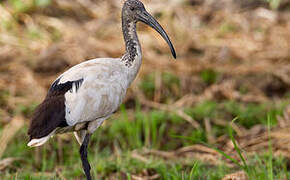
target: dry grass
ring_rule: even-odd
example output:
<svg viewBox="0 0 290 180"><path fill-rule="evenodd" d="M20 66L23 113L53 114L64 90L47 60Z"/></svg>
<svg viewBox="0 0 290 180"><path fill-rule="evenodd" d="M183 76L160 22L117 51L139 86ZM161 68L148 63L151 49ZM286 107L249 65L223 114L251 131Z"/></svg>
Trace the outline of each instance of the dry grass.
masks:
<svg viewBox="0 0 290 180"><path fill-rule="evenodd" d="M280 11L273 11L264 7L268 5L264 3L256 4L238 4L225 0L218 3L208 0L145 0L147 10L157 17L172 39L178 55L177 61L172 60L166 43L151 29L140 24L138 33L142 44L144 61L139 76L129 91L126 102L130 108L130 101L135 98L139 100L145 111L153 108L169 112L173 112L183 119L194 129L204 127L208 135L209 144L218 144L224 152L238 158L231 140L225 135L216 138L212 133L212 127L217 125L226 127L230 119L204 119L204 123L185 113L186 108L208 100L221 101L228 100L244 103L274 103L282 101L289 101L290 73L290 13L283 10L287 3L281 4ZM23 125L23 119L27 125L31 114L30 110L45 96L46 90L54 79L62 72L72 66L88 59L100 57L119 57L124 52L124 48L120 25L120 1L114 0L99 1L95 0L52 0L50 5L43 7L30 6L26 11L17 10L9 1L0 2L0 125L5 128L0 133L0 158L9 142L13 140L13 136ZM290 156L290 110L289 105L285 110L283 116L278 117L277 126L271 130L270 137L264 125L256 125L248 129L239 125L233 125L239 147L248 154L261 153L268 147L269 136L272 142L274 156L283 155L289 162ZM146 162L148 157L155 156L162 159L173 159L182 162L189 158L197 159L215 165L223 158L220 154L204 145L194 144L194 145L168 151L145 149L132 154L133 158ZM178 76L180 83L180 88L174 91L175 96L168 101L164 101L162 95L165 91L165 86L160 79L162 72L169 72ZM141 79L149 74L154 74L155 82L155 88L153 97L147 97L140 88ZM160 175L156 173L152 174L145 170L140 174L133 175L131 179L158 179ZM0 160L0 171L11 164L14 158ZM244 174L239 172L225 177L224 179L235 179L236 174ZM61 179L65 179L59 170L58 175ZM232 162L226 161L229 166L233 166ZM204 73L206 77L199 77Z"/></svg>

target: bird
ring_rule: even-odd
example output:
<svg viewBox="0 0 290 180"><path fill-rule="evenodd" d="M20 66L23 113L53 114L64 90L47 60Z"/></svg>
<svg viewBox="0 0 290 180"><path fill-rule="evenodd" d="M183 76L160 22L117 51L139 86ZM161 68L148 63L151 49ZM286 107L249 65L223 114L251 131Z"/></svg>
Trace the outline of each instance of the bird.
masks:
<svg viewBox="0 0 290 180"><path fill-rule="evenodd" d="M82 62L72 67L63 73L52 83L44 100L35 110L32 116L28 131L29 141L27 145L31 147L41 146L45 143L53 136L57 134L64 133L73 132L76 139L80 146L79 151L84 172L87 180L91 180L92 177L90 173L91 167L87 158L87 151L91 135L95 132L102 123L115 112L116 112L124 99L127 90L132 82L135 78L139 70L142 63L142 53L136 30L136 23L141 22L156 30L163 38L167 43L175 60L176 58L176 53L171 41L163 28L152 15L147 12L143 3L138 0L127 0L123 3L121 21L122 19L122 29L125 46L125 54L119 58L98 58Z"/></svg>

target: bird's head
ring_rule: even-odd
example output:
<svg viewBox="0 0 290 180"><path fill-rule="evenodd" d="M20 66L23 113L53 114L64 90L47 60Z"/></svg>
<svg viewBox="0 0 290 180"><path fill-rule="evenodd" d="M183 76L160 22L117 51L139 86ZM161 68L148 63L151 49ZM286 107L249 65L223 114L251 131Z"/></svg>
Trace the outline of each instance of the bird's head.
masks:
<svg viewBox="0 0 290 180"><path fill-rule="evenodd" d="M147 12L142 2L138 0L126 0L123 7L122 13L123 19L127 20L128 21L136 23L139 21L140 21L151 27L157 31L163 38L166 41L170 48L172 54L175 59L176 57L176 53L174 48L167 34L160 24L157 21L154 17Z"/></svg>

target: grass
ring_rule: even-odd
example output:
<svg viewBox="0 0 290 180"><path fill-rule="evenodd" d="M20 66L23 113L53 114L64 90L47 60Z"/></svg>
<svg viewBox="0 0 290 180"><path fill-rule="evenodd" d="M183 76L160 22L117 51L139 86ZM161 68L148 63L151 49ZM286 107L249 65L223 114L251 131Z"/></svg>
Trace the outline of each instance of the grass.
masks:
<svg viewBox="0 0 290 180"><path fill-rule="evenodd" d="M267 1L272 9L276 9L279 8L281 1L282 0L267 0Z"/></svg>
<svg viewBox="0 0 290 180"><path fill-rule="evenodd" d="M125 104L121 106L120 111L114 116L107 120L103 126L94 133L91 141L88 155L91 163L93 176L103 179L133 179L137 176L153 176L157 174L159 179L221 179L227 174L239 171L244 171L250 179L284 179L290 176L290 172L287 168L288 161L282 157L274 156L271 141L269 141L268 150L261 154L248 155L244 150L240 148L235 138L236 134L232 127L233 123L249 129L256 125L268 127L268 133L270 138L270 128L277 126L277 116L282 115L284 109L288 103L283 101L272 104L244 103L226 100L206 100L185 109L185 113L192 117L201 124L201 128L195 129L178 115L155 109L146 109L137 101L133 103L135 107L126 108ZM21 129L5 151L4 157L15 157L20 159L0 173L0 179L61 179L62 176L71 179L84 177L79 156L79 145L70 135L54 138L42 147L32 149L27 147L27 126ZM215 164L192 157L165 158L162 156L146 154L146 150L151 149L166 152L173 152L182 147L190 146L196 144L202 144L215 150L221 155ZM204 119L211 119L211 136L215 137L226 136L231 140L238 156L235 157L231 154L227 154L219 143L210 143ZM180 87L180 83L178 78L168 73L162 73L161 77L163 89L161 100L167 102L166 98L174 94L175 89ZM155 92L154 76L147 75L139 86L143 92L152 92L146 95L150 100ZM37 105L33 103L28 106L20 105L11 113L20 113L28 119ZM200 76L206 84L214 83L216 74L209 71ZM0 97L3 107L5 106L7 93L3 92ZM224 125L214 122L217 118L226 121ZM233 163L234 167L228 166L228 160Z"/></svg>
<svg viewBox="0 0 290 180"><path fill-rule="evenodd" d="M233 123L248 128L258 125L266 125L270 136L270 128L277 124L277 116L281 115L287 103L282 101L278 103L272 104L243 103L234 101L208 101L198 103L192 107L188 107L185 112L199 122L203 128L194 129L185 121L174 113L170 113L155 109L149 109L145 111L141 104L136 100L134 108L128 109L123 104L119 112L105 123L93 136L91 141L88 155L91 163L93 176L103 179L115 178L120 179L132 179L136 176L148 176L158 174L158 179L221 179L226 175L240 170L246 172L250 179L278 179L289 177L290 172L287 168L287 160L282 157L273 156L272 144L270 139L268 150L261 154L256 154L245 157L246 153L240 148L235 138L235 131L231 128ZM61 176L71 179L84 177L81 166L79 155L79 146L73 138L69 137L52 139L43 147L31 149L26 146L27 139L26 137L27 127L24 127L16 136L5 152L4 157L13 157L20 158L0 174L0 179L61 179ZM169 152L173 152L182 147L190 146L196 144L203 144L214 149L221 154L220 162L215 165L193 158L187 158L167 159L160 156L143 154L147 149L151 149ZM234 119L229 125L223 125L212 123L211 135L215 137L227 135L232 142L239 159L221 150L219 144L210 144L203 119ZM173 94L175 88L179 88L179 79L168 73L161 74L164 93L162 98L165 102L167 96ZM151 99L155 91L154 76L147 75L139 86L143 92L149 92L146 97ZM34 103L28 106L19 105L15 112L20 113L29 118L36 107ZM215 75L209 71L200 76L206 83L214 83ZM228 166L227 159L235 164L234 168ZM4 92L1 97L4 107L6 93ZM136 153L139 155L136 159Z"/></svg>
<svg viewBox="0 0 290 180"><path fill-rule="evenodd" d="M25 12L30 11L36 8L40 8L48 6L50 3L51 5L51 0L25 0L27 1L19 0L10 0L8 1L11 6L12 6L14 11L18 13L22 13Z"/></svg>
<svg viewBox="0 0 290 180"><path fill-rule="evenodd" d="M263 152L248 154L239 144L238 134L230 124L231 120L239 117L232 123L246 131L256 126L266 128L270 137L271 129L278 124L277 116L281 115L288 102L289 94L284 95L277 90L278 99L269 99L272 103L243 103L236 100L228 100L228 97L213 97L214 100L205 100L192 106L186 107L185 112L201 125L200 129L195 129L177 114L149 108L135 101L122 106L117 114L110 119L93 135L89 150L89 159L93 168L91 174L99 179L136 179L136 176L141 177L158 175L157 179L222 179L225 175L239 171L245 171L250 179L290 179L289 160L275 154L275 144L271 138ZM192 66L194 70L187 72L183 72L183 68L171 68L178 73L159 72L146 75L139 87L148 100L156 100L161 103L170 104L187 94L193 94L198 96L214 85L220 86L223 81L231 79L235 80L243 79L237 89L241 95L251 94L251 84L247 77L253 70L238 75L227 73L223 67L228 62L230 66L226 68L241 66L248 68L248 59L256 59L260 62L262 50L258 56L248 57L249 52L245 49L245 56L240 56L236 50L244 46L231 47L226 45L224 53L218 53L218 56L229 56L232 62L222 61L216 61L214 66L205 66L208 60L204 55L213 54L215 57L220 48L220 43L214 43L215 39L222 40L223 36L227 39L235 36L235 41L239 44L238 37L242 37L243 27L239 21L233 22L229 15L219 12L218 14L206 12L206 18L199 16L200 12L195 14L197 7L192 8L192 13L186 13L193 7L184 4L172 9L172 13L165 13L159 19L166 19L166 14L173 17L168 21L161 22L169 29L177 48L179 48L181 58L189 62L185 70ZM7 0L0 3L7 8L7 16L3 16L0 23L0 27L3 32L14 37L16 41L0 42L5 45L16 43L17 48L22 47L29 55L21 58L25 65L25 69L34 67L33 53L39 56L39 52L47 52L47 44L55 46L51 43L66 41L56 45L61 50L69 49L77 39L68 38L65 31L57 26L49 25L35 17L42 15L55 25L68 28L83 27L77 33L82 32L94 39L90 34L93 29L86 30L93 16L83 14L85 7L77 9L58 6L50 0ZM18 159L0 173L0 179L64 179L84 179L79 156L79 146L71 134L60 137L55 137L42 147L32 149L27 147L27 125L15 135L6 150L3 158L14 157ZM12 92L16 86L12 85L0 90L0 120L20 114L29 119L37 103L32 103L25 105L10 103L11 99L16 100ZM215 159L216 165L206 159L202 160L194 156L179 156L175 159L146 153L148 149L169 153L174 152L183 147L191 146L198 144L204 145L220 152L220 159ZM115 43L119 39L110 35L109 25L121 21L112 17L119 17L120 13L116 11L116 5L110 4L110 21L104 19L105 25L100 20L105 17L93 17L100 22L99 27L94 33L101 45L110 39ZM186 34L187 24L187 17L192 17L194 13L194 19L200 17L202 26L196 37L192 42L192 31ZM235 153L227 153L223 143L212 142L210 137L218 138L223 137L232 142ZM166 60L168 56L158 56L156 49L150 50L147 42L145 58L156 57L160 60ZM262 29L258 22L249 21L257 32L265 31L270 33L260 33L262 38L265 34L269 35L277 30ZM115 55L123 51L110 52L94 45L93 51L100 49L100 54ZM280 6L280 0L264 0L270 3L271 8L276 9ZM32 71L33 76L43 79L47 84L53 77L45 78ZM257 82L264 81L264 72L257 71L257 77L263 73L263 78L257 78ZM272 93L260 87L256 87L266 95ZM63 57L66 63L72 64L78 61L70 62L71 58ZM91 54L89 50L83 53L95 58L96 54ZM2 124L7 124L7 120L0 123L0 133L3 132ZM206 127L206 119L211 124L210 132ZM182 21L174 16L184 14ZM192 53L197 55L191 65ZM98 6L106 7L107 3L98 3ZM79 49L88 49L80 43ZM280 45L280 41L276 41L270 44ZM189 18L188 25L192 25L192 18ZM11 82L18 82L11 75ZM262 48L267 52L274 48ZM273 27L283 28L277 23ZM70 26L70 21L78 26ZM76 52L75 57L83 54ZM12 57L11 62L15 62L16 58ZM242 61L246 62L246 66L242 66ZM187 49L192 52L181 52ZM155 87L159 82L161 87ZM229 161L234 165L229 167ZM208 27L216 31L203 28ZM108 31L101 31L105 27ZM17 92L23 89L16 88ZM19 97L26 96L20 93ZM255 65L255 61L250 61Z"/></svg>
<svg viewBox="0 0 290 180"><path fill-rule="evenodd" d="M93 168L92 173L95 177L99 177L103 179L110 177L108 176L122 177L133 174L141 174L144 169L152 173L157 173L160 175L160 179L220 179L227 174L235 171L242 170L238 168L233 169L226 166L227 165L210 166L202 162L192 160L191 164L184 165L174 162L166 162L162 160L155 160L151 159L146 163L135 159L131 157L131 152L123 152L120 157L112 157L112 155L104 151L104 152L95 153L93 156L91 151L89 157ZM45 178L54 178L58 179L54 169L51 165L55 165L53 159L45 161L43 157L44 163L43 161L38 174L32 166L27 165L16 173L12 173L7 171L2 174L0 178L6 179L10 179L17 176L17 179L36 179L40 177ZM267 161L267 157L256 156L254 161L249 163L249 168L251 168L251 179L271 179L263 163ZM57 167L62 170L62 175L67 178L70 179L78 177L83 177L83 175L78 157L77 156L73 158L73 164L69 161L65 160L63 165ZM273 164L277 170L273 176L276 179L285 177L286 175L289 176L289 172L284 172L282 169L286 162L284 160L274 159ZM55 153L51 154L55 156Z"/></svg>
<svg viewBox="0 0 290 180"><path fill-rule="evenodd" d="M137 102L135 114L133 114L126 110L125 106L122 106L119 114L106 121L108 122L93 135L89 150L89 158L93 168L92 172L94 176L103 179L114 177L120 179L131 179L135 175L144 176L145 171L150 174L159 174L159 179L220 179L227 174L241 170L245 171L251 179L276 179L289 177L290 172L287 168L287 161L282 157L274 157L271 147L271 141L269 141L269 149L263 154L258 154L244 158L242 151L237 144L234 136L234 132L230 126L228 132L217 126L214 126L216 134L227 134L232 141L242 163L216 148L226 159L229 159L236 164L235 168L228 167L224 159L220 159L221 163L215 166L195 159L189 159L183 158L176 160L165 159L157 156L145 156L145 160L135 158L133 154L137 152L143 154L144 148L153 149L157 149L167 151L173 151L181 147L198 143L203 143L209 146L217 146L208 144L207 135L204 128L197 130L193 130L185 121L173 114L157 110L151 110L147 112L141 111L141 107ZM23 128L17 135L6 151L4 157L17 157L21 159L12 163L14 164L0 174L1 179L37 179L41 177L41 179L60 179L56 169L65 177L69 179L79 177L83 177L78 151L79 145L73 139L63 140L60 144L56 138L52 139L44 146L39 148L39 150L31 149L26 146L26 135L27 128ZM213 118L218 116L219 107L229 102L219 104L207 101L196 105L189 113L201 119L208 117ZM250 120L254 117L258 119L267 117L267 112L261 113L257 110L257 114L253 113L248 117ZM265 120L269 129L276 120L269 115ZM268 112L276 112L276 115L283 110L278 109L284 105L271 107ZM240 118L233 122L240 123L246 119ZM240 115L249 111L241 110ZM177 138L178 134L187 138ZM224 113L231 113L236 114L231 111L225 111ZM242 104L236 103L239 108ZM62 153L62 157L58 156Z"/></svg>

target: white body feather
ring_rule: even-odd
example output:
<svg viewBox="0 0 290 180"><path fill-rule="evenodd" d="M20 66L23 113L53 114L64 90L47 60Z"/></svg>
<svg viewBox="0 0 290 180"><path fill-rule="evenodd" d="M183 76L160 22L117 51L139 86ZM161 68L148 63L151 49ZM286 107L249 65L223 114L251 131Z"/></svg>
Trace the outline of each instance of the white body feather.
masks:
<svg viewBox="0 0 290 180"><path fill-rule="evenodd" d="M102 117L105 117L110 115L117 110L126 94L127 89L130 83L128 80L127 68L117 59L95 59L80 64L72 68L63 74L61 76L60 83L64 83L68 81L75 81L79 79L83 79L82 84L77 92L73 86L72 90L65 93L66 120L69 126L74 126L75 124L87 121L92 121Z"/></svg>

